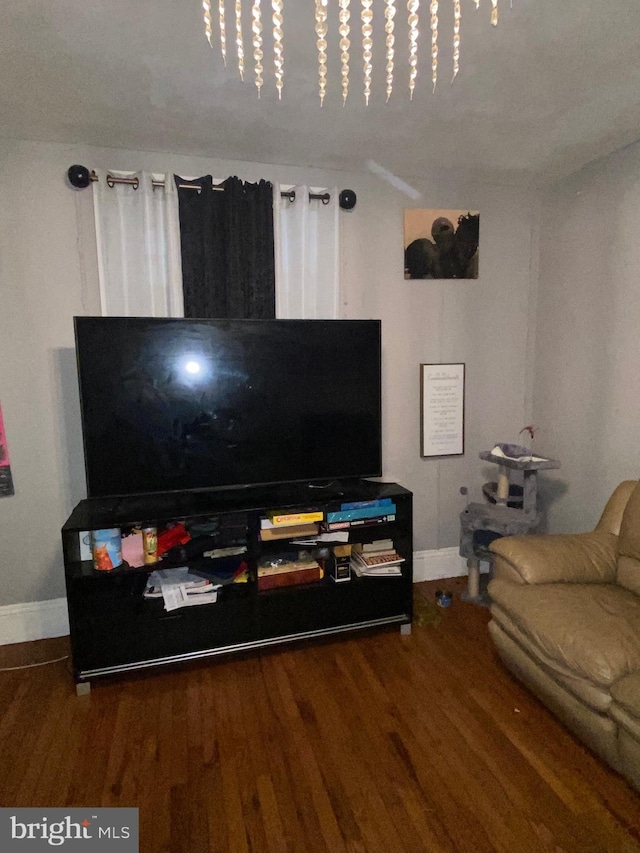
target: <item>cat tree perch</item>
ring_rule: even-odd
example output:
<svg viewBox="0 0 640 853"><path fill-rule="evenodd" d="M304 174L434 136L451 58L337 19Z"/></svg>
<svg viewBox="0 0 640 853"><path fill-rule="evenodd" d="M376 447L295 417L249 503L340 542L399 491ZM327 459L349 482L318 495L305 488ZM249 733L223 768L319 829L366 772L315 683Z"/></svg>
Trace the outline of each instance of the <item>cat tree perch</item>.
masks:
<svg viewBox="0 0 640 853"><path fill-rule="evenodd" d="M542 517L537 505L537 474L540 470L560 468L559 461L534 455L527 449L518 445L498 444L490 451L482 451L479 455L480 459L498 465L497 482L487 483L482 487L487 503L470 503L460 515L460 555L466 559L469 575L467 592L462 595L464 600L488 606L489 601L485 591L481 590L480 561L491 561L491 552L487 549L492 540L504 536L521 535L535 531ZM512 471L523 471L522 486L510 482Z"/></svg>

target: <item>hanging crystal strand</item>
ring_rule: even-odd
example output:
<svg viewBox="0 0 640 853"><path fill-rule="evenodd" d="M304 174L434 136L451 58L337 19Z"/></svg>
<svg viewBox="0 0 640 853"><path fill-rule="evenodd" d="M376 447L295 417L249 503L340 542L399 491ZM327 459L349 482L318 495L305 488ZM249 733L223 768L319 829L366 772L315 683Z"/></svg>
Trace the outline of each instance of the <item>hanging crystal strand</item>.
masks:
<svg viewBox="0 0 640 853"><path fill-rule="evenodd" d="M340 9L339 16L340 25L339 30L341 38L339 44L341 52L341 61L342 65L341 70L342 79L343 107L346 103L348 94L349 82L349 55L350 41L348 37L350 32L349 20L350 18L349 4L350 0L339 0Z"/></svg>
<svg viewBox="0 0 640 853"><path fill-rule="evenodd" d="M491 23L493 26L497 26L498 22L499 13L498 12L498 0L492 0L492 4Z"/></svg>
<svg viewBox="0 0 640 853"><path fill-rule="evenodd" d="M433 91L435 91L437 81L438 59L438 4L437 0L431 0L430 8L431 18L431 29L432 37L431 41L432 45L431 49L432 65L432 75Z"/></svg>
<svg viewBox="0 0 640 853"><path fill-rule="evenodd" d="M362 5L361 20L362 20L363 52L364 86L365 105L368 105L371 92L371 78L372 66L371 62L372 56L372 27L371 23L373 16L371 8L372 0L362 0Z"/></svg>
<svg viewBox="0 0 640 853"><path fill-rule="evenodd" d="M242 30L242 11L241 0L236 0L235 5L236 40L238 63L238 68L241 80L244 81L244 52Z"/></svg>
<svg viewBox="0 0 640 853"><path fill-rule="evenodd" d="M409 78L410 100L412 100L415 87L415 82L417 75L417 42L419 33L418 30L418 16L417 12L419 5L419 0L410 0L407 4L407 8L409 12L408 22L409 28L409 60L410 74Z"/></svg>
<svg viewBox="0 0 640 853"><path fill-rule="evenodd" d="M209 0L203 0L204 17L205 31L207 39L209 43L210 47L212 47L212 43L211 41L212 37L211 16L210 12L211 6Z"/></svg>
<svg viewBox="0 0 640 853"><path fill-rule="evenodd" d="M283 45L282 41L283 35L282 27L283 19L282 15L283 5L282 0L272 0L272 5L273 13L272 20L273 24L274 58L276 84L279 99L281 99L283 84Z"/></svg>
<svg viewBox="0 0 640 853"><path fill-rule="evenodd" d="M386 21L385 25L386 39L386 82L387 86L386 91L386 102L388 102L392 93L394 64L394 44L395 40L394 33L394 17L396 13L395 5L395 0L385 0L385 17Z"/></svg>
<svg viewBox="0 0 640 853"><path fill-rule="evenodd" d="M224 0L219 0L218 7L221 49L224 64L226 68L226 34L225 9Z"/></svg>
<svg viewBox="0 0 640 853"><path fill-rule="evenodd" d="M264 55L262 49L263 44L260 0L254 0L252 8L252 28L253 38L252 38L255 75L255 82L258 92L258 98L260 98L261 90L264 81L262 76L263 70L262 60Z"/></svg>
<svg viewBox="0 0 640 853"><path fill-rule="evenodd" d="M322 107L326 92L327 56L327 43L326 39L327 31L327 4L328 0L315 0L315 29L317 37L318 61L319 88L320 103Z"/></svg>
<svg viewBox="0 0 640 853"><path fill-rule="evenodd" d="M480 5L480 0L474 0L476 8L476 10L478 10Z"/></svg>
<svg viewBox="0 0 640 853"><path fill-rule="evenodd" d="M454 25L453 48L453 75L452 82L455 80L460 68L459 62L460 58L460 36L461 14L461 9L459 0L454 0Z"/></svg>

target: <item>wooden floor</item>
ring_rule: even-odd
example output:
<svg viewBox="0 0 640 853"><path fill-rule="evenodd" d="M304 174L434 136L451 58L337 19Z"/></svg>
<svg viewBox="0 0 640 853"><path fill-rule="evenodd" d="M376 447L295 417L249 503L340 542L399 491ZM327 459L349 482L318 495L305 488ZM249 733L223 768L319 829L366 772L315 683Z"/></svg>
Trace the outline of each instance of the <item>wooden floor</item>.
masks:
<svg viewBox="0 0 640 853"><path fill-rule="evenodd" d="M498 662L487 635L488 610L460 601L464 581L416 584L417 618L411 636L401 636L398 628L241 657L216 660L95 683L89 697L77 697L67 661L0 673L0 806L139 806L142 850L146 853L214 851L400 853L482 851L573 853L640 851L640 796L578 743ZM0 667L67 654L67 639L0 648ZM449 609L434 608L435 586L454 590L454 602Z"/></svg>

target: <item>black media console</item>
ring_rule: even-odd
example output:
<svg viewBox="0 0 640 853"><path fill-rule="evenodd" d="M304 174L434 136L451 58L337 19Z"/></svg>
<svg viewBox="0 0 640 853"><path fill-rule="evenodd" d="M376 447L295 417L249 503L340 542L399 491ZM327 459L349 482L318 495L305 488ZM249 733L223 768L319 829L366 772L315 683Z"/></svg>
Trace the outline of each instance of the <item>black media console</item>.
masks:
<svg viewBox="0 0 640 853"><path fill-rule="evenodd" d="M398 484L352 480L321 487L293 483L273 486L80 501L62 529L62 535L74 676L78 693L89 692L91 679L164 664L271 646L287 642L397 623L404 634L410 631L412 615L412 493ZM160 529L176 522L214 526L216 550L245 544L246 582L223 585L215 602L166 612L163 599L146 599L143 594L150 571L167 567L166 561L134 569L126 563L110 571L96 571L91 560L81 559L81 537L87 531L114 528L126 530L151 525ZM263 541L260 522L274 509L287 514L311 510L321 512L325 521L347 502L367 502L390 498L396 511L387 517L356 522L345 527L349 543L364 543L389 538L403 559L401 577L357 577L353 571L348 582L335 582L327 570L323 579L308 584L258 590L257 564L270 554L295 546L285 540Z"/></svg>

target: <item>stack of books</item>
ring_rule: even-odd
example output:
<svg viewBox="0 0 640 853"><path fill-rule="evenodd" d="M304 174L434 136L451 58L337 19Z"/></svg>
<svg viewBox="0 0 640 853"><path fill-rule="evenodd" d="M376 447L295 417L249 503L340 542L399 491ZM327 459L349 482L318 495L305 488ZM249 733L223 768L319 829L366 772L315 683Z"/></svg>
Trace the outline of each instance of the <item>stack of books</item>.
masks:
<svg viewBox="0 0 640 853"><path fill-rule="evenodd" d="M326 531L332 531L360 526L368 526L396 521L396 506L391 498L380 498L371 500L342 503L339 510L328 512L325 524L323 526Z"/></svg>
<svg viewBox="0 0 640 853"><path fill-rule="evenodd" d="M384 539L362 544L354 544L351 553L351 568L358 577L379 577L402 576L401 564L406 560L398 554L391 539Z"/></svg>
<svg viewBox="0 0 640 853"><path fill-rule="evenodd" d="M277 557L264 558L258 565L257 578L258 590L262 591L279 587L299 585L319 581L324 577L324 567L310 555L305 552L301 552L296 555L284 555Z"/></svg>
<svg viewBox="0 0 640 853"><path fill-rule="evenodd" d="M303 511L289 512L285 510L274 510L267 513L265 517L261 519L260 539L264 541L269 541L288 538L312 537L318 534L319 524L324 518L324 513L318 510L311 509Z"/></svg>

